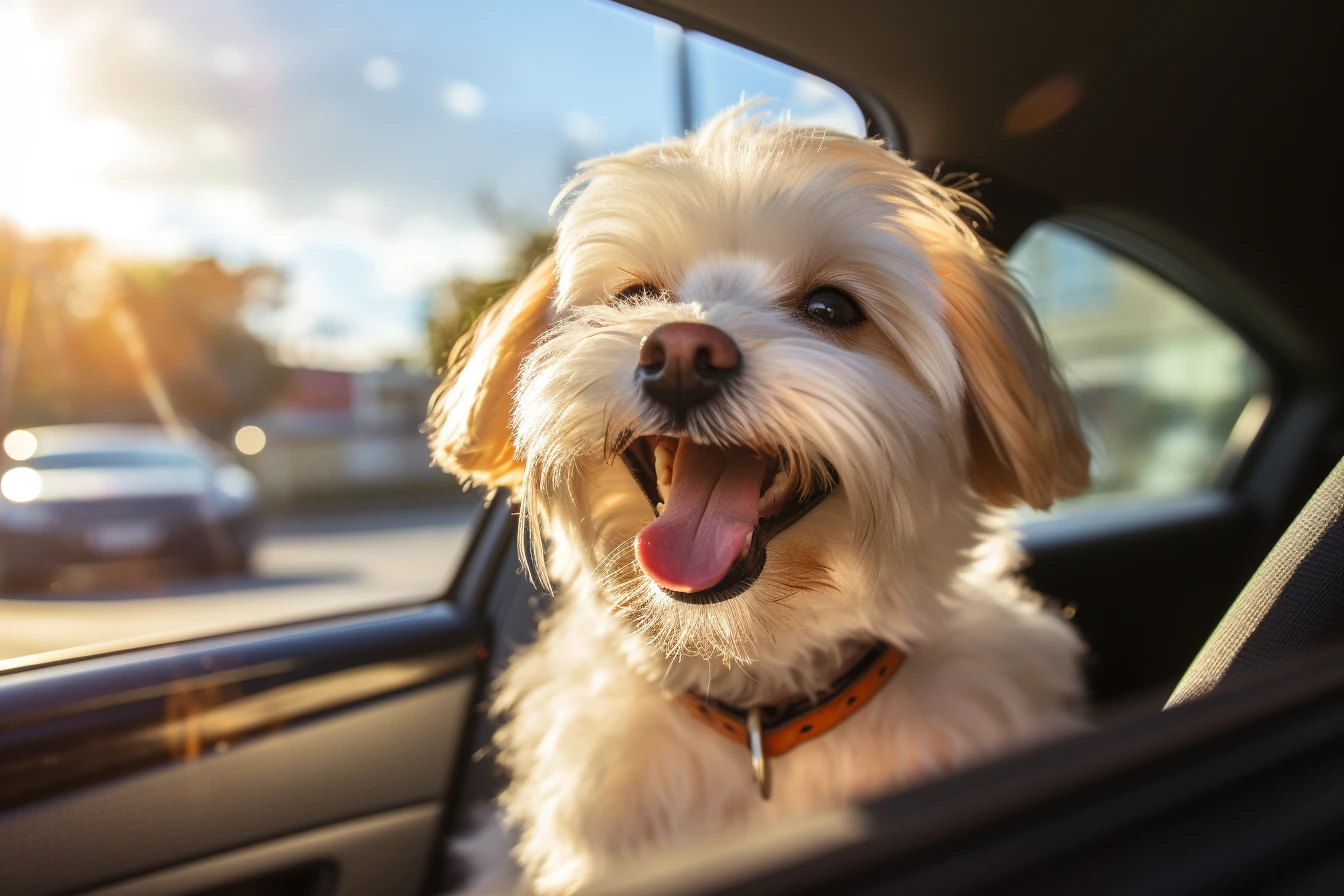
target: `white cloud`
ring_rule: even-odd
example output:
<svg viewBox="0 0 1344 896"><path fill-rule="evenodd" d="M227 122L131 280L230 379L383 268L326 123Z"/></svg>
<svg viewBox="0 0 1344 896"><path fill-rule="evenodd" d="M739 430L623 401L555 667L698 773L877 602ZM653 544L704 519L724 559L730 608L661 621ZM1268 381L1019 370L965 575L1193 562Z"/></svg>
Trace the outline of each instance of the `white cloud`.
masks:
<svg viewBox="0 0 1344 896"><path fill-rule="evenodd" d="M169 258L197 251L217 252L232 263L266 262L300 269L312 263L313 255L331 253L357 258L370 272L368 299L417 297L426 285L454 275L481 276L493 273L504 262L507 250L503 238L493 230L473 224L455 224L431 214L414 215L388 224L378 196L353 190L338 192L331 200L331 212L293 217L278 217L261 191L243 186L213 186L186 191L142 189L122 192L132 226L99 235L123 252Z"/></svg>
<svg viewBox="0 0 1344 896"><path fill-rule="evenodd" d="M367 60L364 66L363 73L364 80L371 88L381 91L391 90L398 86L402 78L401 67L395 60L380 55Z"/></svg>
<svg viewBox="0 0 1344 896"><path fill-rule="evenodd" d="M211 54L211 64L215 72L222 77L229 79L235 79L246 75L251 67L251 59L244 50L236 46L226 45L216 47Z"/></svg>
<svg viewBox="0 0 1344 896"><path fill-rule="evenodd" d="M497 232L480 227L454 225L433 216L421 215L382 229L325 218L311 218L283 224L274 238L276 247L283 245L286 258L281 265L288 272L290 302L268 320L267 335L276 345L279 356L287 363L346 369L378 367L391 357L417 354L423 349L422 300L426 286L451 276L494 276L507 253L505 242ZM359 313L352 313L351 305L363 305Z"/></svg>
<svg viewBox="0 0 1344 896"><path fill-rule="evenodd" d="M233 130L218 122L205 122L195 128L192 134L193 145L201 155L213 160L226 160L237 156L239 149L239 141Z"/></svg>
<svg viewBox="0 0 1344 896"><path fill-rule="evenodd" d="M374 254L379 262L379 287L391 294L406 295L417 294L429 283L451 275L482 276L496 272L506 259L507 245L503 237L492 229L471 225L451 224L435 216L425 214L408 218L385 235L378 234Z"/></svg>
<svg viewBox="0 0 1344 896"><path fill-rule="evenodd" d="M472 118L478 116L484 109L486 102L485 93L476 85L466 81L452 81L445 86L442 93L442 100L446 108L454 115L464 118Z"/></svg>
<svg viewBox="0 0 1344 896"><path fill-rule="evenodd" d="M329 208L332 215L340 221L357 226L376 226L381 219L381 211L384 204L383 198L374 193L357 189L341 189L332 195Z"/></svg>
<svg viewBox="0 0 1344 896"><path fill-rule="evenodd" d="M65 28L65 36L74 44L85 46L92 45L105 36L117 11L101 6L93 5L79 8Z"/></svg>
<svg viewBox="0 0 1344 896"><path fill-rule="evenodd" d="M576 143L586 146L595 146L601 143L605 136L605 131L599 122L586 112L579 110L571 110L564 115L562 122L562 129L567 138Z"/></svg>
<svg viewBox="0 0 1344 896"><path fill-rule="evenodd" d="M133 21L128 28L128 36L131 46L144 53L153 53L161 49L167 42L167 35L163 26L155 19L148 17L143 17Z"/></svg>

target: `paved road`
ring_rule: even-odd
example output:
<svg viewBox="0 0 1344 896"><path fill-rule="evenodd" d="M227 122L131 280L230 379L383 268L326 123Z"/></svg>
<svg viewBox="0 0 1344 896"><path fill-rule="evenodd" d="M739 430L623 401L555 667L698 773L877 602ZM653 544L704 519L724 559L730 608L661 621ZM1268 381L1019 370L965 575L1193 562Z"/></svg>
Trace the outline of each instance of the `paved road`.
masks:
<svg viewBox="0 0 1344 896"><path fill-rule="evenodd" d="M464 547L475 508L449 507L278 521L268 526L258 550L255 576L170 581L142 590L76 590L50 595L0 595L0 663L13 658L98 644L125 646L282 623L362 609L419 602L443 591Z"/></svg>

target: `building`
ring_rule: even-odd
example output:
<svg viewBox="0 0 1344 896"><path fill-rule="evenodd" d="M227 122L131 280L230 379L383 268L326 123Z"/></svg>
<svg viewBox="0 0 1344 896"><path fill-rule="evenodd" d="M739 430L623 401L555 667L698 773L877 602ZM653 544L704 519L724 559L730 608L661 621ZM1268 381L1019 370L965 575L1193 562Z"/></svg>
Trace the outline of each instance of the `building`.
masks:
<svg viewBox="0 0 1344 896"><path fill-rule="evenodd" d="M265 433L265 448L244 460L259 479L270 503L283 504L309 499L368 495L376 491L389 496L440 488L457 490L453 478L431 466L425 435L421 431L436 380L424 373L396 365L381 370L357 372L295 368L282 395L263 413L242 422L260 427Z"/></svg>

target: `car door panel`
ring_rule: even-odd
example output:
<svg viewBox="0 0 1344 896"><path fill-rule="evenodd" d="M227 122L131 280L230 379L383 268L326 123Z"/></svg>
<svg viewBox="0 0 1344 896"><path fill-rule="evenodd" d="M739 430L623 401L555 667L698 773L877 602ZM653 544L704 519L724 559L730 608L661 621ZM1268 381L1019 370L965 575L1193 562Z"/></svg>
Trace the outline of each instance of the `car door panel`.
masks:
<svg viewBox="0 0 1344 896"><path fill-rule="evenodd" d="M1025 527L1024 546L1031 560L1024 573L1034 587L1067 608L1088 645L1091 656L1086 666L1092 698L1100 704L1149 691L1163 700L1259 561L1257 517L1248 503L1227 492L1217 491L1155 504L1039 520Z"/></svg>
<svg viewBox="0 0 1344 896"><path fill-rule="evenodd" d="M437 803L424 803L344 822L216 856L89 892L85 896L175 896L185 893L225 896L233 891L218 889L220 881L234 882L246 896L302 896L309 893L324 896L375 896L379 894L419 892L425 853L437 840L440 809ZM339 867L330 857L340 856Z"/></svg>
<svg viewBox="0 0 1344 896"><path fill-rule="evenodd" d="M1339 457L1343 426L1338 389L1281 377L1273 408L1247 454L1224 481L1202 493L1105 509L1067 513L1033 521L1024 526L1024 546L1031 560L1024 574L1035 588L1063 605L1073 605L1073 619L1091 648L1088 672L1093 699L1102 703L1148 692L1160 705L1270 548Z"/></svg>
<svg viewBox="0 0 1344 896"><path fill-rule="evenodd" d="M7 895L75 892L360 819L371 820L365 837L349 829L327 842L346 845L352 868L360 867L361 843L386 836L387 826L372 823L381 814L409 807L433 807L433 825L400 818L397 829L415 828L417 886L429 868L449 776L471 704L481 643L479 627L454 607L438 604L203 640L16 672L0 679L0 891ZM326 855L344 877L342 855ZM415 892L395 886L380 892Z"/></svg>

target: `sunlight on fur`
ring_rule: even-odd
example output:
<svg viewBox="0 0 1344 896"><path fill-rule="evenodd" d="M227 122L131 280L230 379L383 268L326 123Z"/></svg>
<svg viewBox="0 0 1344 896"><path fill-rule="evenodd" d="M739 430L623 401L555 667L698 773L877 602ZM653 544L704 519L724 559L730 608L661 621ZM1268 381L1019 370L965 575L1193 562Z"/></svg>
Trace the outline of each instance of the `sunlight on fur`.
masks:
<svg viewBox="0 0 1344 896"><path fill-rule="evenodd" d="M536 643L515 656L497 686L499 760L511 776L500 805L525 879L540 893L569 893L594 875L659 844L861 799L1082 725L1081 641L1065 621L1013 578L1020 559L1003 507L1042 507L1086 489L1088 459L1071 405L1020 291L967 219L984 212L972 199L926 176L874 141L765 121L734 108L689 136L587 163L556 200L561 217L554 251L457 346L431 412L435 460L468 482L510 488L518 499L539 577L557 596ZM818 697L876 643L903 650L906 661L867 705L832 730L770 760L774 793L761 799L743 746L695 719L673 697L691 691L742 709Z"/></svg>

